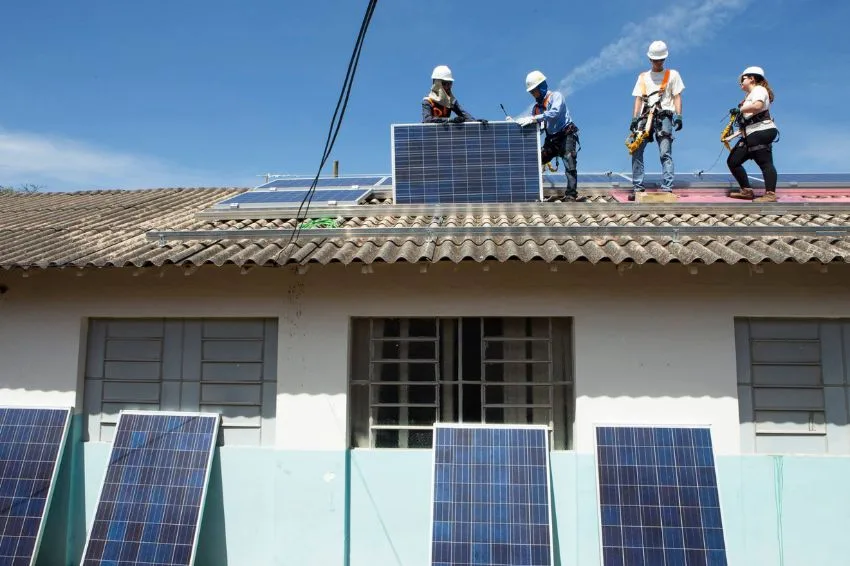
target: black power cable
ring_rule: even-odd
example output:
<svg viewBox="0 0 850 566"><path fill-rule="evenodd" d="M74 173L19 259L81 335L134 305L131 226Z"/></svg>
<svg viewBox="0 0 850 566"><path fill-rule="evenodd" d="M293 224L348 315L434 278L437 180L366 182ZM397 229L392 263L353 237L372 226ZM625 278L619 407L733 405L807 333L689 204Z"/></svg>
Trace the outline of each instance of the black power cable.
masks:
<svg viewBox="0 0 850 566"><path fill-rule="evenodd" d="M332 151L335 141L340 130L343 118L347 107L366 34L378 0L370 0L368 5L355 44L348 66L342 89L332 119L319 168L307 193L301 203L295 216L296 226L282 252L297 238L300 233L302 224L299 220L302 216L306 217L322 171Z"/></svg>

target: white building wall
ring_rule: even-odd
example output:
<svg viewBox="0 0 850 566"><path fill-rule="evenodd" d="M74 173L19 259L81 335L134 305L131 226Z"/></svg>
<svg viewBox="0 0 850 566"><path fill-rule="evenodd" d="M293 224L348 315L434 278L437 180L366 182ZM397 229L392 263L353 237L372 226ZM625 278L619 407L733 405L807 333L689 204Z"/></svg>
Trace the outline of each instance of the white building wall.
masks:
<svg viewBox="0 0 850 566"><path fill-rule="evenodd" d="M80 278L66 271L37 273L26 279L14 272L0 273L0 281L11 288L0 303L0 401L7 404L82 405L79 389L87 317L275 317L279 318L277 446L288 449L339 450L347 445L346 407L349 321L352 316L566 316L574 319L576 402L575 447L580 453L593 451L593 425L598 423L711 424L717 452L725 455L740 452L733 322L735 316L780 316L833 317L850 316L850 294L846 293L847 266L836 266L823 275L812 266L767 266L762 274L751 274L745 266L708 266L692 276L683 266L642 266L621 273L609 265L572 264L552 273L546 264L492 264L486 272L477 264L431 266L425 274L416 265L374 265L374 273L365 275L355 266L313 267L303 276L290 269L256 269L243 276L235 268L202 268L189 277L179 269L153 270L134 277L131 270L93 271Z"/></svg>

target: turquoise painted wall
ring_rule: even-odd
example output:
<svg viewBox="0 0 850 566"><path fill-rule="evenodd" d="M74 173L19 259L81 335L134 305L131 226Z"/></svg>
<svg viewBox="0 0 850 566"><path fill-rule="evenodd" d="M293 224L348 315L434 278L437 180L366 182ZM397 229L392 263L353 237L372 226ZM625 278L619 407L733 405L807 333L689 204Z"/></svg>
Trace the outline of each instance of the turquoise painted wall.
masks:
<svg viewBox="0 0 850 566"><path fill-rule="evenodd" d="M744 456L718 458L717 468L730 566L845 566L850 563L847 541L850 522L850 458ZM352 455L351 498L351 543L350 566L396 565L427 566L430 510L431 453L426 451L389 452L385 451L355 451ZM601 564L594 456L554 451L551 456L557 564L563 566L583 566Z"/></svg>
<svg viewBox="0 0 850 566"><path fill-rule="evenodd" d="M429 546L431 455L429 451L381 451L315 452L226 447L216 451L196 564L206 566L280 565L295 566L428 566ZM847 527L850 523L850 457L719 457L717 465L730 565L789 566L847 566ZM78 563L107 460L109 445L80 442L77 436L66 451L39 558L38 566L68 566ZM557 564L564 566L600 564L596 480L593 456L556 451L551 455ZM71 434L80 434L78 425Z"/></svg>

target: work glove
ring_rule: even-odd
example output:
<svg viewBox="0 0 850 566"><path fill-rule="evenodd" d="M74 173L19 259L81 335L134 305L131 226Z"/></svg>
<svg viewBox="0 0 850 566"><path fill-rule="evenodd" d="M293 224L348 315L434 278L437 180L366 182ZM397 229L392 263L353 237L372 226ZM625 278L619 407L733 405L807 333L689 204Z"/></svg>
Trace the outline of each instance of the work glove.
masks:
<svg viewBox="0 0 850 566"><path fill-rule="evenodd" d="M507 115L505 120L508 122L514 122L514 121L513 117Z"/></svg>
<svg viewBox="0 0 850 566"><path fill-rule="evenodd" d="M732 117L737 117L741 112L739 107L734 107L736 108L731 108L729 111L729 115Z"/></svg>
<svg viewBox="0 0 850 566"><path fill-rule="evenodd" d="M681 114L674 114L673 117L672 122L674 126L676 131L677 131L681 130L683 125L682 122L682 118Z"/></svg>
<svg viewBox="0 0 850 566"><path fill-rule="evenodd" d="M516 120L516 123L522 127L532 124L536 124L536 120L534 116L526 116L520 118Z"/></svg>
<svg viewBox="0 0 850 566"><path fill-rule="evenodd" d="M489 124L489 120L480 118L476 120L482 124L482 126L486 126Z"/></svg>
<svg viewBox="0 0 850 566"><path fill-rule="evenodd" d="M640 119L637 117L635 117L631 120L629 128L631 131L635 131L638 126Z"/></svg>
<svg viewBox="0 0 850 566"><path fill-rule="evenodd" d="M465 118L462 116L455 116L448 121L451 123L461 123L465 122Z"/></svg>

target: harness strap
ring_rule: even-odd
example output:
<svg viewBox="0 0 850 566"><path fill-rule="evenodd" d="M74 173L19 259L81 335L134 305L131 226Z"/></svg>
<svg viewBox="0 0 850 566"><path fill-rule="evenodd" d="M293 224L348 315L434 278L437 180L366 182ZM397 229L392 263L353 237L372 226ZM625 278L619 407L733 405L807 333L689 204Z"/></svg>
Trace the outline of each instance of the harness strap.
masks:
<svg viewBox="0 0 850 566"><path fill-rule="evenodd" d="M772 119L768 108L747 118L742 118L741 125L745 127L756 123L766 121Z"/></svg>
<svg viewBox="0 0 850 566"><path fill-rule="evenodd" d="M446 108L438 104L430 98L425 98L431 106L432 114L433 117L448 117L451 111L451 108Z"/></svg>
<svg viewBox="0 0 850 566"><path fill-rule="evenodd" d="M536 103L532 110L532 115L535 116L543 113L551 95L551 92L548 92L541 103Z"/></svg>
<svg viewBox="0 0 850 566"><path fill-rule="evenodd" d="M659 93L663 93L666 89L668 84L671 72L670 69L666 69L660 87L651 93L647 94L646 80L649 76L650 70L641 74L641 79L640 83L641 87L641 95L645 103L649 97Z"/></svg>

